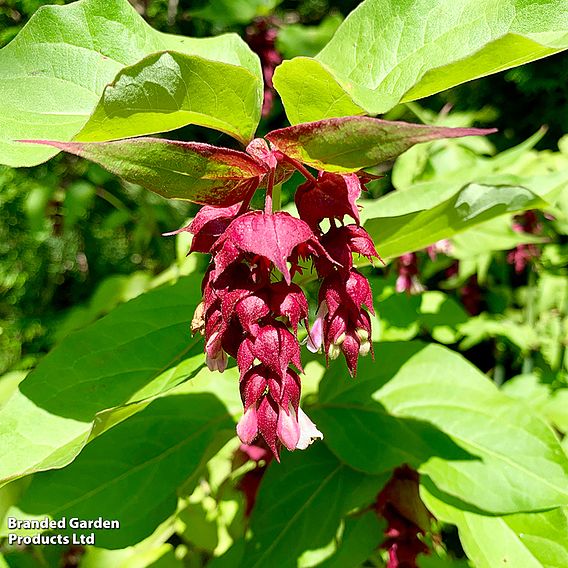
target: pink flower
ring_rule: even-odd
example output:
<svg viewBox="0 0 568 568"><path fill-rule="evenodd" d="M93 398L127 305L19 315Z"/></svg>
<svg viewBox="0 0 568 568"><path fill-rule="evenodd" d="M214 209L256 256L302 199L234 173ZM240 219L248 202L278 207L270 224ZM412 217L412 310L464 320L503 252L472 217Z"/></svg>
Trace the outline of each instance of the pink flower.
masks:
<svg viewBox="0 0 568 568"><path fill-rule="evenodd" d="M387 527L385 531L385 540L380 547L388 551L387 568L416 568L418 554L428 554L429 550L422 537L430 530L431 522L433 518L420 499L419 491L418 474L405 465L395 470L391 479L379 494L375 507L377 513L387 521Z"/></svg>
<svg viewBox="0 0 568 568"><path fill-rule="evenodd" d="M296 192L295 200L299 215L315 230L324 218L343 220L344 215L350 215L359 225L359 213L356 202L362 190L362 185L356 174L349 174L343 175L325 172L319 172L316 182L309 180L299 186Z"/></svg>
<svg viewBox="0 0 568 568"><path fill-rule="evenodd" d="M317 351L323 346L328 361L343 353L351 374L356 372L358 357L372 352L370 313L374 313L371 291L367 279L353 267L353 254L363 255L370 260L378 256L372 241L364 229L357 224L336 226L347 214L359 222L358 210L355 202L363 187L356 174L342 175L322 172L299 188L297 198L300 219L284 212L272 212L270 194L275 175L286 177L289 173L284 156L260 140L251 142L246 151L267 168L267 192L266 211L247 211L248 202L224 208L203 207L188 227L179 230L193 233L192 250L211 254L211 263L202 282L203 300L196 309L191 326L192 332L204 334L206 362L209 369L223 372L228 364L228 356L235 358L240 372L240 389L244 412L237 426L237 434L245 445L261 439L278 460L282 446L290 450L303 449L323 435L299 407L302 366L298 334L300 323L308 327L308 302L302 289L291 281L294 274L302 271L303 259L311 260L322 281L316 320L308 333L308 350ZM324 235L319 225L324 218L330 219L331 227Z"/></svg>
<svg viewBox="0 0 568 568"><path fill-rule="evenodd" d="M324 323L325 317L328 313L328 308L324 300L320 305L316 314L316 318L308 333L307 346L308 350L314 353L318 352L322 347L324 340Z"/></svg>
<svg viewBox="0 0 568 568"><path fill-rule="evenodd" d="M418 264L418 259L416 253L408 253L400 256L397 264L398 274L395 286L395 289L398 293L405 292L412 295L422 293L425 289L425 288L418 278L419 273Z"/></svg>
<svg viewBox="0 0 568 568"><path fill-rule="evenodd" d="M323 434L319 431L315 425L304 412L300 407L298 410L298 419L300 434L298 441L296 445L296 449L305 449L317 439L323 439Z"/></svg>
<svg viewBox="0 0 568 568"><path fill-rule="evenodd" d="M437 254L450 254L453 249L453 245L449 239L442 239L431 245L425 248L431 260L435 260L437 258Z"/></svg>
<svg viewBox="0 0 568 568"><path fill-rule="evenodd" d="M536 245L532 243L519 245L507 254L507 262L513 265L516 273L521 273L532 261L540 256L540 248ZM523 214L516 217L512 227L515 232L539 235L542 231L542 226L538 219L537 214L533 211L525 211Z"/></svg>

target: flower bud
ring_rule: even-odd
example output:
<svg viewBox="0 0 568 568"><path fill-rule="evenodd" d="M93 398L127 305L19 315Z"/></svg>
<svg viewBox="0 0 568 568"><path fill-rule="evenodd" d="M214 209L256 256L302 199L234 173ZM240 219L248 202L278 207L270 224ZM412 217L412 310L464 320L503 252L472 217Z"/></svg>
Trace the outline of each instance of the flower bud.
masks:
<svg viewBox="0 0 568 568"><path fill-rule="evenodd" d="M339 346L333 343L329 345L328 354L328 355L331 360L334 360L338 358L341 353L341 350Z"/></svg>
<svg viewBox="0 0 568 568"><path fill-rule="evenodd" d="M369 334L367 330L363 328L359 328L356 330L356 334L358 338L361 342L368 342L369 338Z"/></svg>
<svg viewBox="0 0 568 568"><path fill-rule="evenodd" d="M246 411L238 423L236 428L237 434L242 442L246 444L251 444L256 437L258 432L258 425L256 405L251 405Z"/></svg>
<svg viewBox="0 0 568 568"><path fill-rule="evenodd" d="M359 349L359 355L364 356L366 356L370 351L371 347L371 343L368 341L363 341L360 346Z"/></svg>
<svg viewBox="0 0 568 568"><path fill-rule="evenodd" d="M345 332L343 332L335 339L333 343L337 346L340 346L345 340L346 336Z"/></svg>

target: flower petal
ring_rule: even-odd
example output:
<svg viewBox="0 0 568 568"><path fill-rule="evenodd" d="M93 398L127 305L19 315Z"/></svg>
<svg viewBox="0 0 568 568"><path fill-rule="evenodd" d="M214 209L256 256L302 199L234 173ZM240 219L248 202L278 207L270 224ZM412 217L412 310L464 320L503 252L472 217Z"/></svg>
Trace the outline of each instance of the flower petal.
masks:
<svg viewBox="0 0 568 568"><path fill-rule="evenodd" d="M237 434L241 441L246 444L251 444L258 434L258 420L256 407L253 405L248 408L238 423L236 428Z"/></svg>
<svg viewBox="0 0 568 568"><path fill-rule="evenodd" d="M316 426L304 412L300 407L298 410L298 422L300 430L300 436L295 448L303 450L313 443L314 439L323 439L323 434L318 430Z"/></svg>

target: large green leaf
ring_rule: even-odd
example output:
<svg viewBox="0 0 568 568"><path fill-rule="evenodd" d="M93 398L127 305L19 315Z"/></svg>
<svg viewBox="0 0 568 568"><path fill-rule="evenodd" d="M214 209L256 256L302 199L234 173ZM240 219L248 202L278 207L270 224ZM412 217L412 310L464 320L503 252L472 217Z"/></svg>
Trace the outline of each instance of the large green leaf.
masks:
<svg viewBox="0 0 568 568"><path fill-rule="evenodd" d="M568 11L564 0L554 0L536 3L530 0L383 0L367 0L350 14L324 49L314 58L299 57L285 62L275 71L274 83L283 100L289 120L294 124L340 116L384 113L401 101L415 100L446 89L458 84L556 53L568 47Z"/></svg>
<svg viewBox="0 0 568 568"><path fill-rule="evenodd" d="M462 544L467 555L475 564L476 568L493 568L497 566L505 566L529 568L565 568L568 564L568 519L565 510L559 508L545 512L510 515L501 517L495 516L486 516L460 510L436 498L425 489L421 487L421 496L428 508L438 519L457 526Z"/></svg>
<svg viewBox="0 0 568 568"><path fill-rule="evenodd" d="M221 206L227 206L237 203L258 186L261 178L266 172L265 168L258 162L243 152L201 143L174 141L145 137L118 141L89 143L73 142L35 141L40 144L46 144L88 159L97 163L126 180L140 185L164 197L188 200L197 203Z"/></svg>
<svg viewBox="0 0 568 568"><path fill-rule="evenodd" d="M107 548L122 548L139 542L150 535L158 525L175 512L177 501L176 490L191 477L195 477L201 467L234 433L234 423L227 409L213 396L208 394L170 396L153 401L146 409L98 437L85 448L73 463L60 470L44 472L36 475L17 508L25 515L48 515L54 519L77 517L83 519L94 519L100 516L120 521L120 530L95 530L97 545ZM70 528L61 534L78 532Z"/></svg>
<svg viewBox="0 0 568 568"><path fill-rule="evenodd" d="M28 166L40 163L57 153L51 148L26 146L13 141L20 139L44 139L71 140L87 122L105 89L121 69L130 66L108 90L85 135L102 137L95 127L98 123L108 136L119 137L124 124L121 118L129 101L136 102L143 93L155 95L152 103L144 102L139 114L132 117L132 123L143 129L144 133L162 131L161 120L168 130L193 121L215 128L229 122L232 135L242 139L250 138L260 115L262 84L259 60L238 36L230 34L215 38L197 39L163 34L149 27L126 0L82 0L67 6L41 7L16 38L0 52L0 161L10 166ZM192 91L184 92L183 80L192 69L204 74L205 81L194 80L190 83ZM213 94L206 83L219 75L225 77ZM153 56L138 65L133 65L153 53L165 50L180 52ZM231 98L226 102L215 102L218 91ZM125 135L134 136L133 127L126 125ZM148 83L141 92L139 82L143 77ZM228 103L234 116L227 116ZM141 124L140 116L145 116L146 124ZM133 91L124 93L128 84Z"/></svg>
<svg viewBox="0 0 568 568"><path fill-rule="evenodd" d="M405 462L418 469L440 494L461 503L463 507L497 513L508 513L544 509L568 503L568 461L551 429L523 405L503 395L487 378L460 356L440 346L410 342L379 345L376 356L380 366L364 358L356 382L346 380L342 367L334 364L320 385L321 406L312 410L312 416L324 434L326 442L341 459L356 469L370 473L378 473Z"/></svg>
<svg viewBox="0 0 568 568"><path fill-rule="evenodd" d="M547 207L556 202L568 187L568 169L563 161L555 162L545 159L549 156L544 153L535 153L529 156L530 167L523 169L521 156L527 156L527 151L535 141L535 136L529 140L490 159L480 158L472 165L449 173L437 174L432 180L416 182L406 189L394 191L374 201L364 200L361 216L366 227L378 241L379 251L383 256L395 256L413 250L418 250L443 238L448 238L472 228L486 226L485 222L497 218L508 218L507 209L514 213L513 209L520 204L516 199L527 200L521 208L540 207L546 205L533 200L527 190L544 199ZM466 220L456 208L463 191L463 203L469 202L472 206ZM478 244L470 246L482 247L484 242L480 239Z"/></svg>
<svg viewBox="0 0 568 568"><path fill-rule="evenodd" d="M334 172L352 172L393 160L415 144L437 139L489 134L494 133L495 129L457 128L448 128L393 121L388 121L366 117L346 117L325 120L293 126L273 131L266 135L267 139L283 153L292 158L316 168Z"/></svg>
<svg viewBox="0 0 568 568"><path fill-rule="evenodd" d="M383 258L392 258L407 252L421 249L439 240L448 238L460 232L507 213L511 213L542 206L544 202L530 190L519 186L499 186L476 184L469 184L453 196L433 207L416 211L415 190L406 190L389 197L390 206L394 208L394 213L387 208L381 206L385 203L380 199L366 206L362 212L362 221L366 229L373 238L379 252ZM407 205L411 212L402 213Z"/></svg>
<svg viewBox="0 0 568 568"><path fill-rule="evenodd" d="M85 444L94 425L100 420L102 411L156 395L173 384L165 372L193 353L197 354L200 349L197 339L190 339L188 323L201 296L197 280L187 276L174 285L159 288L120 306L103 319L65 338L19 386L18 390L0 410L0 482L36 471L64 466L74 458ZM183 376L176 376L178 382L198 370L203 361L202 357L195 357Z"/></svg>
<svg viewBox="0 0 568 568"><path fill-rule="evenodd" d="M384 520L379 520L376 511L372 510L365 513L346 520L344 530L335 553L317 566L320 568L351 568L354 566L362 566L365 562L376 550L383 537L385 526Z"/></svg>
<svg viewBox="0 0 568 568"><path fill-rule="evenodd" d="M138 63L121 70L111 84L106 87L98 104L89 120L74 139L81 141L103 141L172 130L190 123L208 127L227 133L245 144L253 138L260 116L261 91L255 75L243 67L206 59L202 57L173 52L162 52L150 55Z"/></svg>
<svg viewBox="0 0 568 568"><path fill-rule="evenodd" d="M262 566L278 566L284 568L297 566L297 560L304 552L332 545L342 519L352 508L370 503L388 479L388 475L368 476L354 471L340 462L321 444L316 444L307 451L283 456L282 463L272 465L263 479L252 515L250 526L252 535L245 554L243 566L254 568ZM380 542L382 534L378 533L376 543Z"/></svg>

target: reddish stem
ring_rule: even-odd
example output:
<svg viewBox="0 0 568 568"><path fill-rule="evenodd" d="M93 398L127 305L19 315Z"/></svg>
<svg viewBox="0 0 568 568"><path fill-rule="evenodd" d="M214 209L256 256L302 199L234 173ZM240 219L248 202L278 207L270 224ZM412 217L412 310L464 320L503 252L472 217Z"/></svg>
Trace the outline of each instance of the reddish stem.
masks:
<svg viewBox="0 0 568 568"><path fill-rule="evenodd" d="M242 214L248 210L251 201L258 186L258 183L256 183L252 182L251 188L250 190L246 195L242 202L241 206L238 211L237 216L241 215Z"/></svg>
<svg viewBox="0 0 568 568"><path fill-rule="evenodd" d="M294 159L289 157L284 154L281 154L282 160L289 163L294 166L294 168L298 170L305 178L315 184L317 182L316 178L312 175L306 167L299 162Z"/></svg>
<svg viewBox="0 0 568 568"><path fill-rule="evenodd" d="M268 176L268 182L266 191L265 208L265 213L272 213L272 196L274 184L275 174L275 169L271 169Z"/></svg>

